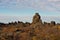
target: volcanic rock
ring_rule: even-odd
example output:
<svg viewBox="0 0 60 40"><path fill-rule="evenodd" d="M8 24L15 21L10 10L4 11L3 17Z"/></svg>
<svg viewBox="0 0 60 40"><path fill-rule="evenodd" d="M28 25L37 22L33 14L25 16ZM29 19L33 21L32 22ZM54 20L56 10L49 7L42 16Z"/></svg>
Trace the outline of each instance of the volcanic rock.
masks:
<svg viewBox="0 0 60 40"><path fill-rule="evenodd" d="M33 22L32 23L34 24L39 22L42 23L41 16L40 17L39 13L35 13L35 15L33 17Z"/></svg>

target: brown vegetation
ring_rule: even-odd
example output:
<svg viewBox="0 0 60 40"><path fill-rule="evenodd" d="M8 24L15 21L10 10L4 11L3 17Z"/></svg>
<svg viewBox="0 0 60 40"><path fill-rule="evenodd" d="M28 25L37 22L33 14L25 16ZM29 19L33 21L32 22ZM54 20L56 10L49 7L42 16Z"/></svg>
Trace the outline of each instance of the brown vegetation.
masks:
<svg viewBox="0 0 60 40"><path fill-rule="evenodd" d="M32 23L27 22L25 23L19 21L14 23L13 22L11 23L6 24L2 23L0 23L0 40L60 40L60 24L56 24L54 21L50 21L52 22L50 23L45 22L43 24L40 16L37 12L33 17Z"/></svg>

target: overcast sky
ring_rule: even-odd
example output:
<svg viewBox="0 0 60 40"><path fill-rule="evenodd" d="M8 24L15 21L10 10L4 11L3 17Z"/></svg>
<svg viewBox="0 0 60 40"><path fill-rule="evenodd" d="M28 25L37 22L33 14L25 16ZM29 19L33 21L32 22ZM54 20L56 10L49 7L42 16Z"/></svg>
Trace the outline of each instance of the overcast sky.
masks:
<svg viewBox="0 0 60 40"><path fill-rule="evenodd" d="M60 18L59 16L60 16L60 0L0 0L0 16L3 16L3 17L0 17L0 20L1 22L6 22L6 21L2 20L2 18L4 19L4 17L6 17L5 20L7 20L8 19L9 20L9 18L11 18L11 16L16 16L16 17L19 17L20 16L26 18L27 15L29 17L31 18L34 15L34 13L38 12L41 16L54 16L54 17L59 17ZM6 17L7 15L9 18ZM14 17L12 17L13 19ZM10 16L10 17L9 17ZM21 18L20 19L21 19ZM14 19L15 20L15 19ZM58 21L58 20L57 21Z"/></svg>

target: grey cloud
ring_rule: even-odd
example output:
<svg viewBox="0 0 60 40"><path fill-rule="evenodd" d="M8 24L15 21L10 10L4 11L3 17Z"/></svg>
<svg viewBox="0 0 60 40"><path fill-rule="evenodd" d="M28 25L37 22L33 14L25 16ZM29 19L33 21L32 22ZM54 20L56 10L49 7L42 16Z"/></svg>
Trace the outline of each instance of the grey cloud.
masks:
<svg viewBox="0 0 60 40"><path fill-rule="evenodd" d="M60 14L60 0L0 0L0 7L1 7L14 8L30 8L38 11L39 10L47 11L52 12L50 11L54 12L58 12L57 13L59 12Z"/></svg>

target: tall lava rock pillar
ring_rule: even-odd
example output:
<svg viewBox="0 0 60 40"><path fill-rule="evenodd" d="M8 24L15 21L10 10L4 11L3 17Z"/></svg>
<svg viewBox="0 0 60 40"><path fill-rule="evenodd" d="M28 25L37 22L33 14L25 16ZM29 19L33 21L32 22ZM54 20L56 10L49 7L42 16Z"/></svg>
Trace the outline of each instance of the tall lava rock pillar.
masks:
<svg viewBox="0 0 60 40"><path fill-rule="evenodd" d="M35 15L33 17L33 22L31 23L35 23L33 24L40 22L38 23L42 23L41 16L40 17L39 13L35 13Z"/></svg>

